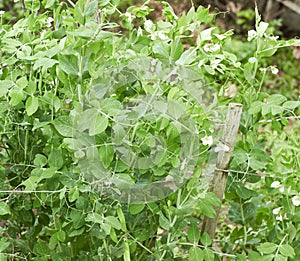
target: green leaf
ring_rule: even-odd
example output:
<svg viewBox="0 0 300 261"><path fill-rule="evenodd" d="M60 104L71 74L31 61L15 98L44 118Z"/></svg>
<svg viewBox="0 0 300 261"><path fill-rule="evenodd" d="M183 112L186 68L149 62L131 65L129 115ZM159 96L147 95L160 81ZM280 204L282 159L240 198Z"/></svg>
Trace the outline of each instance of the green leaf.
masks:
<svg viewBox="0 0 300 261"><path fill-rule="evenodd" d="M210 218L214 218L216 217L216 213L212 205L211 204L207 204L207 201L206 203L205 199L200 199L198 203L198 206L202 213L208 217Z"/></svg>
<svg viewBox="0 0 300 261"><path fill-rule="evenodd" d="M108 168L112 161L114 157L114 150L113 146L105 144L105 145L99 147L98 149L100 158L104 167Z"/></svg>
<svg viewBox="0 0 300 261"><path fill-rule="evenodd" d="M59 55L58 57L59 65L64 72L70 75L77 76L79 76L79 63L78 58L74 55Z"/></svg>
<svg viewBox="0 0 300 261"><path fill-rule="evenodd" d="M289 257L285 256L279 254L275 256L274 261L286 261L289 259L287 258Z"/></svg>
<svg viewBox="0 0 300 261"><path fill-rule="evenodd" d="M276 105L274 105L273 107L272 105L271 112L273 116L280 114L282 114L284 111L285 110L284 107Z"/></svg>
<svg viewBox="0 0 300 261"><path fill-rule="evenodd" d="M177 102L174 100L169 100L168 103L168 112L171 117L175 117L173 118L177 120L185 113L185 110L182 105L181 105Z"/></svg>
<svg viewBox="0 0 300 261"><path fill-rule="evenodd" d="M191 249L190 247L189 254L189 260L192 261L202 261L204 257L204 255L203 250L202 250L198 247L192 247Z"/></svg>
<svg viewBox="0 0 300 261"><path fill-rule="evenodd" d="M162 41L155 41L152 48L154 53L155 54L157 54L154 56L160 59L169 59L169 49L170 49L166 42Z"/></svg>
<svg viewBox="0 0 300 261"><path fill-rule="evenodd" d="M118 230L120 230L122 227L120 222L116 217L112 216L108 216L105 218L106 222L107 223L112 227Z"/></svg>
<svg viewBox="0 0 300 261"><path fill-rule="evenodd" d="M35 156L34 163L35 166L42 167L46 165L47 163L47 159L44 155L40 154L36 154Z"/></svg>
<svg viewBox="0 0 300 261"><path fill-rule="evenodd" d="M274 252L275 252L278 247L279 246L273 243L267 242L266 242L264 243L263 243L257 248L261 253L266 254L270 254Z"/></svg>
<svg viewBox="0 0 300 261"><path fill-rule="evenodd" d="M55 4L56 0L47 0L45 6L46 10L48 8L50 8Z"/></svg>
<svg viewBox="0 0 300 261"><path fill-rule="evenodd" d="M16 85L21 89L23 89L27 87L28 83L27 77L25 76L24 76L20 78L16 81Z"/></svg>
<svg viewBox="0 0 300 261"><path fill-rule="evenodd" d="M30 177L21 183L21 184L25 186L25 190L27 191L31 191L35 190L38 184L41 180L41 178L37 176L30 176Z"/></svg>
<svg viewBox="0 0 300 261"><path fill-rule="evenodd" d="M159 218L159 224L163 229L168 230L170 229L170 221L165 217L163 213L160 213Z"/></svg>
<svg viewBox="0 0 300 261"><path fill-rule="evenodd" d="M261 256L258 252L252 250L248 250L248 255L249 261L256 261L260 260Z"/></svg>
<svg viewBox="0 0 300 261"><path fill-rule="evenodd" d="M200 238L200 233L199 229L197 225L193 223L192 222L187 232L187 236L189 241L193 243L198 242Z"/></svg>
<svg viewBox="0 0 300 261"><path fill-rule="evenodd" d="M6 241L7 240L2 238L0 242L0 253L4 252L10 245L10 242L6 242ZM2 261L1 257L1 253L0 256L0 260Z"/></svg>
<svg viewBox="0 0 300 261"><path fill-rule="evenodd" d="M200 37L201 41L210 41L212 38L212 31L216 28L212 27L207 29L206 29L200 32Z"/></svg>
<svg viewBox="0 0 300 261"><path fill-rule="evenodd" d="M58 237L57 239L57 235L55 232L51 237L49 241L49 246L50 248L54 248L59 242Z"/></svg>
<svg viewBox="0 0 300 261"><path fill-rule="evenodd" d="M260 101L257 101L253 102L250 106L249 111L248 111L250 115L256 114L260 112L262 108L262 102Z"/></svg>
<svg viewBox="0 0 300 261"><path fill-rule="evenodd" d="M38 0L24 0L24 4L26 9L31 10L33 12L35 12L39 10L40 8L40 1Z"/></svg>
<svg viewBox="0 0 300 261"><path fill-rule="evenodd" d="M68 198L70 202L73 202L79 198L79 191L77 187L73 187L70 191L68 195Z"/></svg>
<svg viewBox="0 0 300 261"><path fill-rule="evenodd" d="M243 204L243 210L244 214L245 222L249 222L255 217L256 211L256 206L255 204L251 202L246 202L248 203Z"/></svg>
<svg viewBox="0 0 300 261"><path fill-rule="evenodd" d="M284 244L279 247L279 252L284 256L293 258L295 256L295 252L293 247L287 244Z"/></svg>
<svg viewBox="0 0 300 261"><path fill-rule="evenodd" d="M274 254L269 254L271 255L265 255L263 256L258 260L263 261L273 261L274 257Z"/></svg>
<svg viewBox="0 0 300 261"><path fill-rule="evenodd" d="M81 132L87 129L89 130L89 135L92 136L99 134L105 131L108 126L108 119L95 109L94 108L92 109L88 109L83 112L80 116L78 120L78 130Z"/></svg>
<svg viewBox="0 0 300 261"><path fill-rule="evenodd" d="M46 179L51 178L56 174L56 170L58 169L55 168L47 168L46 170L45 168L41 174L41 178L45 178Z"/></svg>
<svg viewBox="0 0 300 261"><path fill-rule="evenodd" d="M273 105L269 104L263 103L262 106L262 115L264 116L271 112L272 106Z"/></svg>
<svg viewBox="0 0 300 261"><path fill-rule="evenodd" d="M85 22L85 7L86 1L80 0L76 3L74 10L74 16L77 22L78 22L83 25Z"/></svg>
<svg viewBox="0 0 300 261"><path fill-rule="evenodd" d="M286 97L280 94L274 94L270 96L267 99L267 104L274 105L279 105L286 101L287 99Z"/></svg>
<svg viewBox="0 0 300 261"><path fill-rule="evenodd" d="M57 231L56 234L57 238L60 242L64 242L66 238L66 234L65 231L61 230L59 231Z"/></svg>
<svg viewBox="0 0 300 261"><path fill-rule="evenodd" d="M107 236L108 235L109 235L111 230L111 226L107 223L101 223L100 225L103 230Z"/></svg>
<svg viewBox="0 0 300 261"><path fill-rule="evenodd" d="M30 116L34 114L37 110L39 106L39 101L37 97L31 96L27 98L25 105L25 109L28 116Z"/></svg>
<svg viewBox="0 0 300 261"><path fill-rule="evenodd" d="M72 137L73 135L73 123L70 117L68 116L61 116L57 118L53 121L53 124L55 128L59 133L60 134L65 137Z"/></svg>
<svg viewBox="0 0 300 261"><path fill-rule="evenodd" d="M286 101L282 106L287 109L292 110L293 110L300 106L300 101Z"/></svg>
<svg viewBox="0 0 300 261"><path fill-rule="evenodd" d="M55 168L59 169L63 166L64 162L63 155L62 156L62 151L60 149L56 149L54 148L50 153L48 158L48 162L49 166Z"/></svg>
<svg viewBox="0 0 300 261"><path fill-rule="evenodd" d="M5 202L1 201L0 202L0 216L3 215L11 214L10 208L9 207Z"/></svg>
<svg viewBox="0 0 300 261"><path fill-rule="evenodd" d="M0 80L0 97L1 97L5 96L10 88L14 86L14 82L10 80Z"/></svg>
<svg viewBox="0 0 300 261"><path fill-rule="evenodd" d="M44 73L49 69L47 68L52 68L54 65L58 63L58 61L53 59L47 58L44 57L44 58L39 59L34 63L33 70L35 70L39 68L40 67L42 67L42 73Z"/></svg>
<svg viewBox="0 0 300 261"><path fill-rule="evenodd" d="M201 243L205 246L210 246L212 244L212 240L208 234L209 233L205 232L201 235L201 240L200 238Z"/></svg>
<svg viewBox="0 0 300 261"><path fill-rule="evenodd" d="M216 260L214 258L214 252L210 249L207 248L203 250L204 254L204 260L207 261L212 261Z"/></svg>
<svg viewBox="0 0 300 261"><path fill-rule="evenodd" d="M197 56L197 52L195 47L192 47L187 50L183 52L179 59L177 60L175 64L178 65L189 65L193 63L196 60Z"/></svg>
<svg viewBox="0 0 300 261"><path fill-rule="evenodd" d="M44 256L48 254L49 252L49 251L48 247L46 243L40 240L38 240L35 244L33 248L33 251L35 254Z"/></svg>
<svg viewBox="0 0 300 261"><path fill-rule="evenodd" d="M237 256L237 261L248 261L247 257L245 255L241 254L236 254Z"/></svg>
<svg viewBox="0 0 300 261"><path fill-rule="evenodd" d="M89 135L92 136L99 134L105 131L108 126L108 121L107 117L104 116L99 113L97 113L93 115L95 117L91 119L89 129Z"/></svg>
<svg viewBox="0 0 300 261"><path fill-rule="evenodd" d="M239 186L236 192L237 192L238 196L243 199L249 199L249 198L257 196L259 194L255 191L242 186Z"/></svg>
<svg viewBox="0 0 300 261"><path fill-rule="evenodd" d="M81 228L76 230L72 230L68 235L68 237L73 237L78 236L83 234L85 230L85 227L83 227Z"/></svg>
<svg viewBox="0 0 300 261"><path fill-rule="evenodd" d="M10 104L13 106L19 105L18 104L24 99L24 95L23 91L18 88L13 88L10 92L9 94L11 98L10 100Z"/></svg>
<svg viewBox="0 0 300 261"><path fill-rule="evenodd" d="M145 205L143 204L130 204L129 208L129 212L133 215L135 215L139 213L144 209Z"/></svg>
<svg viewBox="0 0 300 261"><path fill-rule="evenodd" d="M181 56L184 50L183 45L182 45L180 37L175 37L175 38L172 43L171 48L170 57L171 57L173 61L177 61Z"/></svg>

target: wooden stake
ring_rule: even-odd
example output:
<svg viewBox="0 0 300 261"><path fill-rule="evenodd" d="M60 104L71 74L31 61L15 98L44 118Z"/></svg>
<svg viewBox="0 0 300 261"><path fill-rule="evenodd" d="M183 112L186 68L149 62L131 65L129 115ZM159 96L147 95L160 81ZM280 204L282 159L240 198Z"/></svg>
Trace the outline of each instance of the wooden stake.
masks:
<svg viewBox="0 0 300 261"><path fill-rule="evenodd" d="M232 155L237 134L240 122L242 111L242 104L234 103L230 103L228 109L225 126L220 144L220 150L218 154L217 160L216 167L213 178L210 185L210 191L216 194L221 203L223 198L226 186L228 172L227 172ZM215 236L215 232L220 211L220 207L215 207L216 214L217 214L215 218L211 218L205 217L203 221L202 229L202 233L207 232L212 240Z"/></svg>

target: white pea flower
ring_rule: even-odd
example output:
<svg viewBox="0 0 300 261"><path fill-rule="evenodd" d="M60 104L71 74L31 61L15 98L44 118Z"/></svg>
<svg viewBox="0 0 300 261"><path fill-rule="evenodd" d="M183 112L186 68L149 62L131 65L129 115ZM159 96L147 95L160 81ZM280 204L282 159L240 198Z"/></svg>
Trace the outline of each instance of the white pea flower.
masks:
<svg viewBox="0 0 300 261"><path fill-rule="evenodd" d="M157 35L159 39L163 40L167 40L168 38L166 34L160 31L159 31Z"/></svg>
<svg viewBox="0 0 300 261"><path fill-rule="evenodd" d="M281 183L278 181L274 181L273 183L272 181L271 188L277 188L281 187Z"/></svg>
<svg viewBox="0 0 300 261"><path fill-rule="evenodd" d="M204 146L205 145L211 146L213 143L213 137L211 136L206 136L202 138L201 139L201 140Z"/></svg>
<svg viewBox="0 0 300 261"><path fill-rule="evenodd" d="M269 36L269 39L272 40L278 40L279 36Z"/></svg>
<svg viewBox="0 0 300 261"><path fill-rule="evenodd" d="M279 71L278 68L274 67L276 66L272 66L270 67L272 74L278 74Z"/></svg>
<svg viewBox="0 0 300 261"><path fill-rule="evenodd" d="M300 206L300 196L295 196L292 198L292 202L294 206Z"/></svg>
<svg viewBox="0 0 300 261"><path fill-rule="evenodd" d="M3 73L2 69L0 67L0 75L4 74Z"/></svg>
<svg viewBox="0 0 300 261"><path fill-rule="evenodd" d="M281 207L279 207L274 209L273 208L272 212L274 215L278 215L280 211Z"/></svg>
<svg viewBox="0 0 300 261"><path fill-rule="evenodd" d="M284 186L280 186L279 189L280 192L283 193L284 193L285 189Z"/></svg>
<svg viewBox="0 0 300 261"><path fill-rule="evenodd" d="M0 10L0 15L2 15L6 12L4 10Z"/></svg>
<svg viewBox="0 0 300 261"><path fill-rule="evenodd" d="M226 152L230 150L229 146L225 145L227 144L219 143L216 147L214 151L217 152L223 151Z"/></svg>
<svg viewBox="0 0 300 261"><path fill-rule="evenodd" d="M280 216L276 216L276 220L281 221L283 221L283 219L282 215L278 215Z"/></svg>
<svg viewBox="0 0 300 261"><path fill-rule="evenodd" d="M204 47L203 46L205 52L215 52L221 49L219 48L221 47L220 44L216 44L208 43L210 44L205 44Z"/></svg>
<svg viewBox="0 0 300 261"><path fill-rule="evenodd" d="M249 32L248 30L248 35L247 40L250 41L256 37L257 36L257 32L254 30L250 30Z"/></svg>
<svg viewBox="0 0 300 261"><path fill-rule="evenodd" d="M254 57L250 57L248 60L248 62L253 64L254 63L258 60Z"/></svg>

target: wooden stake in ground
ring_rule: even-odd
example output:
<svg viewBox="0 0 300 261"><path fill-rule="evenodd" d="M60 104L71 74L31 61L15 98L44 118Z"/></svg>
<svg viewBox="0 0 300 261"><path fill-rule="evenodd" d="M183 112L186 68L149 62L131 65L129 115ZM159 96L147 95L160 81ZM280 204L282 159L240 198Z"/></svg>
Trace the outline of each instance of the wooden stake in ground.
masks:
<svg viewBox="0 0 300 261"><path fill-rule="evenodd" d="M242 105L235 103L230 103L228 109L225 125L221 141L221 149L218 154L217 160L216 167L213 178L210 185L210 191L215 193L218 198L221 202L223 198L227 180L228 172L227 172L231 158L240 122L242 111ZM215 218L211 218L205 217L203 221L202 229L202 233L207 232L212 239L214 238L219 214L220 210L220 206L215 208L217 214Z"/></svg>

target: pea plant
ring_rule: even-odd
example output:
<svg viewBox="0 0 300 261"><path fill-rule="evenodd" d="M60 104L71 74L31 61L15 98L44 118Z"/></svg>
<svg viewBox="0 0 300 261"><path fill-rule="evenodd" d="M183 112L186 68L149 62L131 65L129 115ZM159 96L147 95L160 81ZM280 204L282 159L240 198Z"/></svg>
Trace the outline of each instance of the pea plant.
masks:
<svg viewBox="0 0 300 261"><path fill-rule="evenodd" d="M123 13L118 9L120 0L80 1L24 1L24 10L17 13L22 17L13 23L9 23L10 14L0 11L1 54L0 63L0 129L1 137L0 160L0 260L193 260L256 260L296 260L299 255L299 190L297 184L299 177L299 125L298 116L300 101L287 99L283 93L269 94L265 89L264 82L275 77L279 70L269 59L278 49L300 44L295 40L280 40L268 33L268 24L262 21L256 10L256 28L249 32L247 41L235 40L232 30L225 32L215 24L215 14L200 6L178 16L168 2L160 1L162 18L155 21L149 19L149 14L154 11L149 0L139 6L131 6ZM221 216L216 239L210 238L207 233L200 234L203 216L216 217L215 207L223 203L208 189L219 144L219 127L223 124L227 104L232 101L241 103L244 107L239 136L228 172L228 182Z"/></svg>

